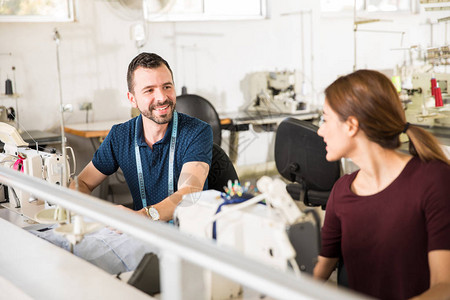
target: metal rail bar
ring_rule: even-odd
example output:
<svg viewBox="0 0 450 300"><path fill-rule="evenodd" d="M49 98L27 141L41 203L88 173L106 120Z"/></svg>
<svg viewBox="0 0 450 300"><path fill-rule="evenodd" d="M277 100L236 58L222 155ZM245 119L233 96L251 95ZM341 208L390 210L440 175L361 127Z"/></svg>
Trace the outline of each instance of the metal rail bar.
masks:
<svg viewBox="0 0 450 300"><path fill-rule="evenodd" d="M180 269L187 263L209 270L240 283L245 286L276 299L368 299L354 293L318 282L306 275L301 277L295 277L293 273L280 271L252 260L235 251L219 247L211 241L200 240L184 234L171 225L159 222L151 222L147 219L117 208L112 204L88 195L52 184L40 179L29 176L8 168L0 166L0 182L8 186L28 191L37 198L59 205L69 210L108 225L157 247L161 252L163 258L165 253L172 258L168 264L173 268L178 260L178 267L174 268L172 276L162 276L162 296L165 300L164 290L177 288L167 282L173 278L172 284L178 281ZM169 294L185 299L187 295L182 292ZM195 278L183 277L194 282L203 278ZM160 267L164 268L164 258ZM205 291L198 291L201 295Z"/></svg>

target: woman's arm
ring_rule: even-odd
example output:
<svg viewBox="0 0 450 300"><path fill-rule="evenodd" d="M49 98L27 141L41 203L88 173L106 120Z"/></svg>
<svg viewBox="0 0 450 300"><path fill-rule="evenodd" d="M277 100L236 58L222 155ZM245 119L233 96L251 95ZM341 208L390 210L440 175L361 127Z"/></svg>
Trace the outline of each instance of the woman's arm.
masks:
<svg viewBox="0 0 450 300"><path fill-rule="evenodd" d="M433 250L428 253L428 258L430 270L430 288L424 293L413 298L414 300L431 299L441 300L450 299L450 250Z"/></svg>
<svg viewBox="0 0 450 300"><path fill-rule="evenodd" d="M313 277L317 279L328 280L329 277L336 267L338 260L338 258L331 258L320 256L318 256L318 262L315 267L313 273Z"/></svg>

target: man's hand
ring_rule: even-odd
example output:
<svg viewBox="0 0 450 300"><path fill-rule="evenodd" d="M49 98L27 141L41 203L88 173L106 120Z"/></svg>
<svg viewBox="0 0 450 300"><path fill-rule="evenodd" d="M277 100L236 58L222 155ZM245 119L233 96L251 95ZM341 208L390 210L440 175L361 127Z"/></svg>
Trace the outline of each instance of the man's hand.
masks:
<svg viewBox="0 0 450 300"><path fill-rule="evenodd" d="M148 216L144 208L138 211L135 211L122 205L117 205L116 207L119 209L127 211L140 215L145 216L145 217L150 219L151 220ZM107 226L107 228L119 234L122 234L122 232L110 226Z"/></svg>
<svg viewBox="0 0 450 300"><path fill-rule="evenodd" d="M142 209L137 211L131 209L122 205L117 205L118 208L124 210L135 213L136 214L144 216L148 218L149 218L145 210L145 208Z"/></svg>
<svg viewBox="0 0 450 300"><path fill-rule="evenodd" d="M204 162L192 161L194 162L188 162L183 165L178 182L178 190L173 194L157 204L153 205L158 211L162 221L168 221L172 219L175 208L182 199L183 195L196 192L202 191L206 179L208 175L209 169L209 165ZM144 212L146 214L145 209Z"/></svg>

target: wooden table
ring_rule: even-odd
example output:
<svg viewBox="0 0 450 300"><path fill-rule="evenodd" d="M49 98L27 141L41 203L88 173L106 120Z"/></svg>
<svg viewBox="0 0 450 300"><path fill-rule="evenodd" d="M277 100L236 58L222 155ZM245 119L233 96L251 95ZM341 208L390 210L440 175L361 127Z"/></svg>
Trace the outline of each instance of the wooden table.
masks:
<svg viewBox="0 0 450 300"><path fill-rule="evenodd" d="M110 121L106 121L87 123L72 124L64 126L64 132L72 134L82 137L87 138L93 138L106 137L113 125L125 122L126 120L112 120Z"/></svg>

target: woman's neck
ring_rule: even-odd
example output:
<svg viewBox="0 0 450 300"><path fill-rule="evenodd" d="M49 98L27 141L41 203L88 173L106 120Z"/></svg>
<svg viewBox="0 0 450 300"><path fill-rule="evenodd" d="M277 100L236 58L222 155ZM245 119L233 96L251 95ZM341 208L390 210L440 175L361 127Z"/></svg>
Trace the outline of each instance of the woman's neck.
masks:
<svg viewBox="0 0 450 300"><path fill-rule="evenodd" d="M352 184L352 191L358 195L369 195L377 193L383 190L393 182L400 174L412 156L398 152L398 151L384 148L373 142L367 140L367 143L363 143L355 153L350 157L355 164L359 166L360 170Z"/></svg>

